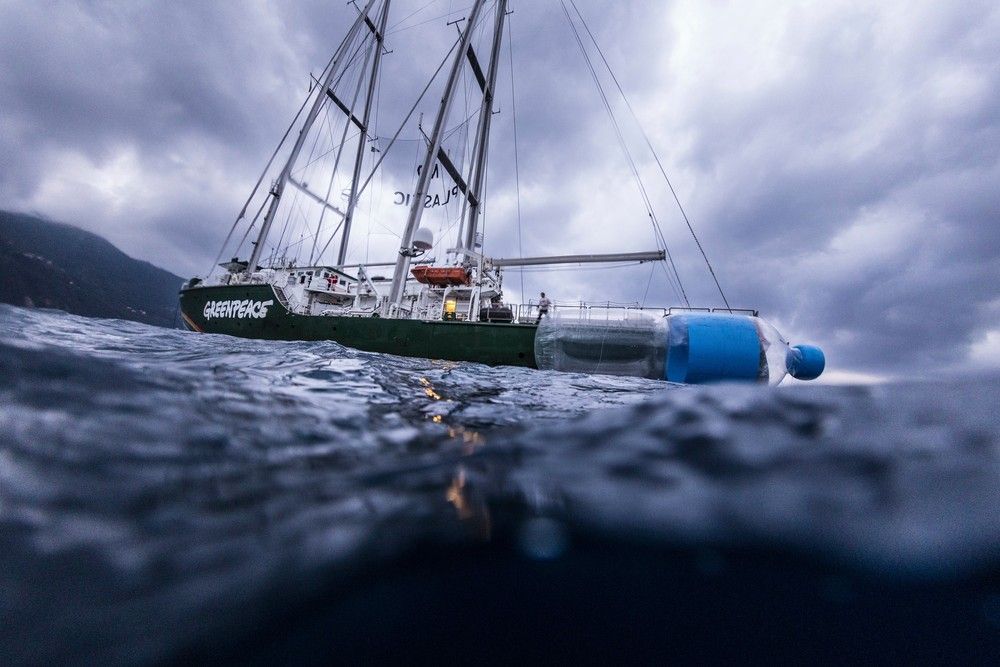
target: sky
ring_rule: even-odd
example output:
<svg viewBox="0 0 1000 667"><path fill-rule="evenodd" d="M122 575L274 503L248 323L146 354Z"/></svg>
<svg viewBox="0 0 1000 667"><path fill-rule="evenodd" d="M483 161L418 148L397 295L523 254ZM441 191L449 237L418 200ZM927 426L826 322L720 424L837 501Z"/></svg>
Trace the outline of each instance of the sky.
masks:
<svg viewBox="0 0 1000 667"><path fill-rule="evenodd" d="M635 122L599 60L594 62L692 305L720 306L722 301L638 127L644 130L669 176L731 305L758 308L792 342L818 343L828 354L828 378L843 381L931 377L1000 368L1000 5L994 2L852 1L576 0L639 121ZM184 276L204 275L271 152L357 12L342 0L117 2L0 0L0 208L37 214L97 232L128 253ZM486 251L496 257L655 250L650 219L605 108L558 0L511 0L510 36L498 85L487 194ZM390 17L376 131L384 145L456 37L448 22L466 16L469 0L395 0ZM593 267L506 273L507 298L513 302L545 291L556 299L679 305L660 264L621 268ZM404 219L380 181L366 229L352 236L352 257L391 254ZM423 104L424 126L432 124L433 104ZM405 161L416 160L415 141L405 149ZM418 136L412 121L402 136Z"/></svg>

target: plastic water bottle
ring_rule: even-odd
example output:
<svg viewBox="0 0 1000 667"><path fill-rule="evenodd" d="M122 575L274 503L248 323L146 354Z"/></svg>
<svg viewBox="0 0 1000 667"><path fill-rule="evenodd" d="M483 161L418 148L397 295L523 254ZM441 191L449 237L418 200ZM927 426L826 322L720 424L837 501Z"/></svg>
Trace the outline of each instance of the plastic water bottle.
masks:
<svg viewBox="0 0 1000 667"><path fill-rule="evenodd" d="M661 318L637 317L621 320L595 321L556 316L543 319L536 332L535 345L536 364L541 369L642 377L694 384L727 381L746 381L779 384L786 374L801 380L816 379L825 368L825 357L819 348L808 345L790 346L771 324L760 318L742 314L686 312Z"/></svg>

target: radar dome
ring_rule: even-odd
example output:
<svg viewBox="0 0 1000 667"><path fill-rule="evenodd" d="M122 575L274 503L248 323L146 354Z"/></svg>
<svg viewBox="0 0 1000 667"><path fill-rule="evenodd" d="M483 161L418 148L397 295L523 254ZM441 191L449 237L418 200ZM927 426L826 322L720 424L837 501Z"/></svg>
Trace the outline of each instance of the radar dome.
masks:
<svg viewBox="0 0 1000 667"><path fill-rule="evenodd" d="M433 234L430 229L421 227L417 229L414 233L412 245L416 250L427 251L433 247Z"/></svg>

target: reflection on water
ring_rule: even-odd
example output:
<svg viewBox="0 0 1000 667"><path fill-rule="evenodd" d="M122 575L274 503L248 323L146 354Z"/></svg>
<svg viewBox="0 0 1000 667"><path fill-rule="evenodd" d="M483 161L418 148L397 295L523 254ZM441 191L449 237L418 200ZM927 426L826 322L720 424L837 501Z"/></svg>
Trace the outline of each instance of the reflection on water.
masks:
<svg viewBox="0 0 1000 667"><path fill-rule="evenodd" d="M441 396L435 391L430 381L425 377L420 377L420 383L424 388L424 392L426 396L435 400L441 400Z"/></svg>
<svg viewBox="0 0 1000 667"><path fill-rule="evenodd" d="M460 466L446 492L446 498L455 508L459 519L470 529L470 533L482 540L489 540L491 536L491 524L489 510L483 498L470 494L466 486L465 470Z"/></svg>
<svg viewBox="0 0 1000 667"><path fill-rule="evenodd" d="M466 476L465 469L459 465L445 493L446 500L453 505L459 518L479 540L490 540L491 528L489 509L482 498L472 497L466 489ZM461 443L461 455L468 456L474 454L478 447L485 443L485 439L478 431L460 426L446 425L448 440ZM435 401L444 400L427 377L421 377L419 381L425 395ZM433 424L444 424L445 415L431 412L428 416ZM450 372L454 370L455 364L449 363L446 370Z"/></svg>
<svg viewBox="0 0 1000 667"><path fill-rule="evenodd" d="M161 330L133 323L96 320L0 306L0 617L0 653L7 662L112 662L228 656L231 661L323 662L333 641L341 661L408 656L560 659L661 658L683 649L701 658L806 661L816 656L771 640L808 637L850 658L921 661L946 646L948 659L982 663L997 647L1000 450L996 409L998 378L862 388L675 387L657 381L540 372L359 353L332 343L273 343Z"/></svg>

